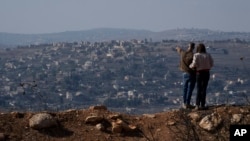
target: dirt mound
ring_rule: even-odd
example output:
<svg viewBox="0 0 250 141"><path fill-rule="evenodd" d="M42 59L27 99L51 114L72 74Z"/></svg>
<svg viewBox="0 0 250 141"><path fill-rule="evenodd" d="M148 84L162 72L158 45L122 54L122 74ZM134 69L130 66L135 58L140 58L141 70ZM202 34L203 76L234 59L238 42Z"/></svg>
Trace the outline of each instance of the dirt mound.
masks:
<svg viewBox="0 0 250 141"><path fill-rule="evenodd" d="M47 112L55 118L58 124L52 127L40 129L34 129L29 126L29 121L31 117L39 113L20 113L16 112L8 113L1 113L0 118L0 140L20 141L18 140L27 141L35 141L42 140L60 141L64 140L71 141L148 141L164 141L169 140L173 141L194 140L205 140L209 141L220 140L229 140L229 130L230 124L250 124L250 106L215 106L211 107L207 110L202 110L198 111L178 109L166 112L152 114L136 115L129 115L110 111L104 106L93 106L88 109L78 110L71 110L53 113ZM218 124L209 130L211 128L203 128L211 125L201 125L201 121L207 116L213 117L206 123L212 122L214 118ZM119 126L118 130L114 129Z"/></svg>

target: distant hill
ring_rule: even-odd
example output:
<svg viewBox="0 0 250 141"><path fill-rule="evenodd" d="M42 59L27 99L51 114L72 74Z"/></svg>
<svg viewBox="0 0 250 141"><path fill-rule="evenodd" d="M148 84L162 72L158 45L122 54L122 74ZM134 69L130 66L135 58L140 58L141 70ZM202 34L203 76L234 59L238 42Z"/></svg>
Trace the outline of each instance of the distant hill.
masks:
<svg viewBox="0 0 250 141"><path fill-rule="evenodd" d="M13 46L20 45L39 44L57 42L64 42L85 41L89 41L93 42L97 41L114 40L121 40L142 39L151 39L155 41L159 41L167 39L168 40L221 40L234 39L236 38L249 41L250 39L250 33L244 32L230 32L214 31L206 29L178 29L168 30L160 32L154 32L146 30L121 29L108 28L100 28L96 29L81 31L69 31L57 33L43 34L18 34L6 33L0 32L0 46Z"/></svg>

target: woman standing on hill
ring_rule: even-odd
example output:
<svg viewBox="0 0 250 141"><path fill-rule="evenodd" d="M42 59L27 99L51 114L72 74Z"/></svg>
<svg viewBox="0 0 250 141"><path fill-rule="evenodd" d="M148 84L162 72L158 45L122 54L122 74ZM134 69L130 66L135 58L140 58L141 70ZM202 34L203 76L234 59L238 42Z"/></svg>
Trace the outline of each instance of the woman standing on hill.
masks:
<svg viewBox="0 0 250 141"><path fill-rule="evenodd" d="M196 53L194 54L192 63L190 64L190 68L196 69L196 77L197 89L196 106L195 108L196 110L201 109L206 109L205 105L206 103L206 94L208 83L210 76L210 70L213 66L213 59L210 54L206 52L206 50L205 45L201 43L197 47Z"/></svg>

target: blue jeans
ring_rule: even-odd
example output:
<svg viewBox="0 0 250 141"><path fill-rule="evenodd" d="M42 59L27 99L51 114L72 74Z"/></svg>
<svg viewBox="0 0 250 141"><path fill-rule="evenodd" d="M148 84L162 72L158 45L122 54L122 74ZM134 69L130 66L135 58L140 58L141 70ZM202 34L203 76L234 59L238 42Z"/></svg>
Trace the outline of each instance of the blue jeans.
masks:
<svg viewBox="0 0 250 141"><path fill-rule="evenodd" d="M185 73L187 72L183 73L183 100L184 104L189 105L190 105L190 104L192 93L194 89L196 81L196 75L195 73L189 74L191 73Z"/></svg>

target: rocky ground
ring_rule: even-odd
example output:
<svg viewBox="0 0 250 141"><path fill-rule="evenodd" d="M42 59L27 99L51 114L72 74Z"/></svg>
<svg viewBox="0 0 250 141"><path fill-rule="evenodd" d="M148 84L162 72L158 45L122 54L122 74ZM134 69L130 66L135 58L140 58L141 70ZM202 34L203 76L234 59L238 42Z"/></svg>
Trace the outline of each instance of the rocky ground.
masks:
<svg viewBox="0 0 250 141"><path fill-rule="evenodd" d="M229 129L231 124L250 124L250 106L228 106L223 105L219 106L213 106L206 110L201 110L197 111L193 110L176 109L166 112L151 114L135 115L131 115L109 111L105 106L92 106L87 109L77 110L71 110L53 113L49 112L25 113L11 112L13 113L1 113L0 118L0 141L44 141L42 140L51 141L169 141L213 141L218 140L225 141L229 140Z"/></svg>

